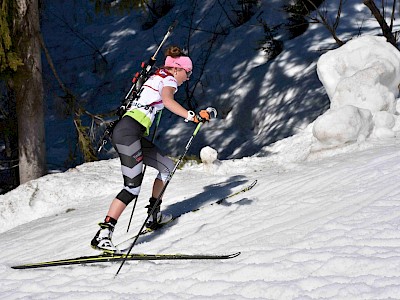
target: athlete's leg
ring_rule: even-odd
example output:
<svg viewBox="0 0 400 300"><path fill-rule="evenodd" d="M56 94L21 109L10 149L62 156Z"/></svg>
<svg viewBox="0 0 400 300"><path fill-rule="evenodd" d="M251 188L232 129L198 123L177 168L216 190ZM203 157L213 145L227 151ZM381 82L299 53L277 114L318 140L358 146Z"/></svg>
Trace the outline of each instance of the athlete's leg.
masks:
<svg viewBox="0 0 400 300"><path fill-rule="evenodd" d="M153 186L152 197L158 198L168 178L174 167L174 162L169 158L161 152L159 148L149 141L145 139L142 139L142 144L143 156L144 164L153 167L159 171L158 175L154 182Z"/></svg>
<svg viewBox="0 0 400 300"><path fill-rule="evenodd" d="M127 205L137 197L140 191L143 177L142 171L143 165L143 157L141 144L141 140L144 128L140 124L130 117L124 117L117 125L113 133L113 137L112 142L120 158L121 164L121 169L124 180L124 187L112 202L107 215L117 220L120 216Z"/></svg>
<svg viewBox="0 0 400 300"><path fill-rule="evenodd" d="M151 214L146 225L148 228L155 229L161 224L169 222L172 218L172 215L168 214L162 214L160 210L161 202L161 197L157 204L157 199L158 199L173 169L174 165L173 161L166 156L161 154L161 151L153 144L146 139L142 139L143 152L144 158L144 163L155 168L159 171L158 175L153 184L152 196L149 200L148 210L148 214Z"/></svg>

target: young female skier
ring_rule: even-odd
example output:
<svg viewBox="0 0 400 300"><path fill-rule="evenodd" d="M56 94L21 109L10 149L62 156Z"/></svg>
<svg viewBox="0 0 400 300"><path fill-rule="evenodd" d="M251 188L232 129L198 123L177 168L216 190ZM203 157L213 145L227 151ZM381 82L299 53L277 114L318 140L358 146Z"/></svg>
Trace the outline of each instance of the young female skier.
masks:
<svg viewBox="0 0 400 300"><path fill-rule="evenodd" d="M165 107L175 114L193 122L206 122L211 118L208 110L201 110L197 116L193 111L187 110L174 100L174 95L181 84L188 80L192 72L193 67L191 59L183 54L180 48L173 46L167 49L164 67L157 70L143 85L140 97L134 101L130 108L114 128L112 136L112 143L120 158L122 173L124 180L124 187L111 203L103 223L99 223L100 228L91 242L91 246L95 249L112 252L118 250L111 241L113 232L118 219L128 204L138 197L143 177L143 164L156 168L159 172L153 184L152 196L149 200L148 213L152 211L155 204L174 165L173 160L162 154L156 145L143 137L149 135L149 130L155 118L156 113ZM150 228L156 228L158 224L162 224L171 220L173 216L160 213L160 201L145 225Z"/></svg>

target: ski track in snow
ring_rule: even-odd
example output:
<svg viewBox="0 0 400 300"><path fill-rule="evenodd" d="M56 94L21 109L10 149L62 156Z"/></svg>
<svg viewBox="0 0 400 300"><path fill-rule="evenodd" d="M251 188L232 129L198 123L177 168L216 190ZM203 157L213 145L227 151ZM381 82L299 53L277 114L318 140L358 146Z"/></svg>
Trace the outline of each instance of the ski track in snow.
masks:
<svg viewBox="0 0 400 300"><path fill-rule="evenodd" d="M77 203L73 211L45 217L14 228L1 234L3 259L0 268L0 299L69 299L73 298L92 299L102 298L135 299L379 299L397 298L400 293L400 230L400 209L397 203L400 196L398 185L400 166L397 141L389 147L375 148L307 162L279 165L257 158L223 162L214 172L204 171L195 166L178 170L168 189L166 210L186 209L181 203L196 201L203 209L185 214L169 226L140 239L133 252L160 253L220 253L243 252L239 257L222 262L209 261L127 262L116 280L112 279L119 264L100 264L31 270L13 270L9 268L13 264L71 257L92 254L88 244L97 229L96 224L104 213L113 194L110 187L109 196L95 197ZM115 233L116 242L121 242L135 232L145 217L143 199L139 201L130 234L125 233L130 210L125 211ZM229 199L220 205L211 205L209 188L214 190L215 194L236 191L255 179L259 181L252 190ZM146 183L141 193L148 193L151 185ZM65 183L86 184L68 180L67 173L64 178ZM185 187L178 184L185 179ZM216 201L219 195L211 197Z"/></svg>

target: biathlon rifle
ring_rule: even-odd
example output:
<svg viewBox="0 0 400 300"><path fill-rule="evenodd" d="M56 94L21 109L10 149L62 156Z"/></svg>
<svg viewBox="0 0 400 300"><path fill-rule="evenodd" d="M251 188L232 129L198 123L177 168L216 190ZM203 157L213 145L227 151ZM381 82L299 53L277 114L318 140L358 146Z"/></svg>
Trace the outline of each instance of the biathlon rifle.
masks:
<svg viewBox="0 0 400 300"><path fill-rule="evenodd" d="M166 41L179 21L175 20L172 25L170 25L167 32L152 57L146 62L141 62L141 70L135 74L132 80L132 85L117 111L118 119L115 120L109 123L105 130L101 140L97 151L100 152L107 143L108 139L111 137L113 129L135 100L139 98L144 82L150 77L151 71L156 61L156 58L159 52Z"/></svg>

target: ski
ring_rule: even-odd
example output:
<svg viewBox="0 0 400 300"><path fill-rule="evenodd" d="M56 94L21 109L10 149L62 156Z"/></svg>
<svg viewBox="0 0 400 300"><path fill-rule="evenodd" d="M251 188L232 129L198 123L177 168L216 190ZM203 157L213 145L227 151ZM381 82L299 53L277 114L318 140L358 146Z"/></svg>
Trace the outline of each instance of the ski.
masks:
<svg viewBox="0 0 400 300"><path fill-rule="evenodd" d="M111 253L105 252L99 255L87 256L61 260L49 261L27 264L12 266L13 269L28 269L50 267L72 265L82 265L94 263L116 262L125 260L218 260L229 259L237 257L241 252L223 255L206 255L168 254L131 254L127 255L122 253L125 249L118 253ZM257 184L257 179L252 182L241 189L202 207L189 211L190 212L195 212L212 205L220 205L226 200L251 189ZM164 227L188 212L186 212L176 216L169 222L161 225L155 229L145 229L138 235L144 235ZM122 245L136 238L136 235L118 244L117 247Z"/></svg>
<svg viewBox="0 0 400 300"><path fill-rule="evenodd" d="M258 180L254 180L252 183L246 186L240 190L236 192L229 194L229 195L222 198L210 204L211 205L224 203L223 202L226 200L237 195L245 192L250 190L256 185L257 181ZM194 210L192 210L192 212L200 210L202 207Z"/></svg>
<svg viewBox="0 0 400 300"><path fill-rule="evenodd" d="M248 185L247 185L238 191L232 193L207 205L195 209L178 215L173 217L170 221L164 224L161 224L155 229L146 228L140 232L139 236L145 235L155 231L164 227L175 221L177 219L183 215L187 213L196 212L204 208L205 207L215 205L219 205L223 203L224 201L237 195L245 192L250 190L256 185L257 181L258 180L254 180L253 182ZM116 247L120 249L120 252L126 252L129 247L121 247L122 245L127 243L136 239L137 235L136 235L124 241L117 244Z"/></svg>
<svg viewBox="0 0 400 300"><path fill-rule="evenodd" d="M29 269L49 267L63 266L74 265L82 265L94 263L117 262L124 260L148 261L153 260L222 260L234 258L240 255L240 252L235 252L237 253L219 255L191 254L128 254L130 255L122 254L105 254L90 256L84 256L75 258L51 261L40 262L36 263L19 265L13 266L10 268L17 269Z"/></svg>

